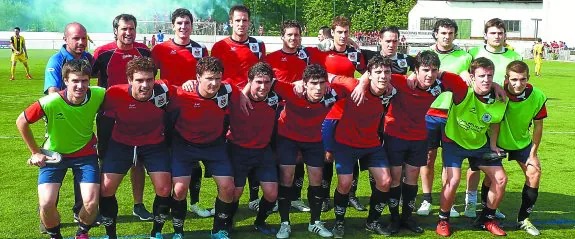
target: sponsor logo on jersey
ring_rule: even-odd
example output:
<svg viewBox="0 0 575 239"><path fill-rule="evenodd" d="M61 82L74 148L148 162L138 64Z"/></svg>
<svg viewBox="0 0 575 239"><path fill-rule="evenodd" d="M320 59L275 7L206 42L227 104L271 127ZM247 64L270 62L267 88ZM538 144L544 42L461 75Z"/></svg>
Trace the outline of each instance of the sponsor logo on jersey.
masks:
<svg viewBox="0 0 575 239"><path fill-rule="evenodd" d="M486 123L489 123L491 121L492 117L489 113L484 113L482 117L482 121Z"/></svg>
<svg viewBox="0 0 575 239"><path fill-rule="evenodd" d="M131 58L133 58L133 55L129 54L123 54L122 57L122 59Z"/></svg>
<svg viewBox="0 0 575 239"><path fill-rule="evenodd" d="M171 50L170 54L175 54L173 55L177 54L177 52L174 48L173 50Z"/></svg>
<svg viewBox="0 0 575 239"><path fill-rule="evenodd" d="M128 109L136 109L136 104L129 104L128 107Z"/></svg>

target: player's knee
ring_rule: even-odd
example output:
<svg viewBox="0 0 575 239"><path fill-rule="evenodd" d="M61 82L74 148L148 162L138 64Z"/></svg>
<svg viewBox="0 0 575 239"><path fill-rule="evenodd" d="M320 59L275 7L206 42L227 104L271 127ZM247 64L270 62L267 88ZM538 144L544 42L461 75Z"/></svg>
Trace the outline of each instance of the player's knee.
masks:
<svg viewBox="0 0 575 239"><path fill-rule="evenodd" d="M95 197L94 199L87 200L83 202L84 209L90 214L93 214L97 212L98 208L98 201Z"/></svg>
<svg viewBox="0 0 575 239"><path fill-rule="evenodd" d="M232 198L234 195L235 185L234 187L233 181L229 182L221 183L222 184L218 185L218 189L219 193L222 198Z"/></svg>
<svg viewBox="0 0 575 239"><path fill-rule="evenodd" d="M187 194L187 188L182 185L177 185L173 187L175 188L174 189L173 198L179 201L183 200L186 198Z"/></svg>
<svg viewBox="0 0 575 239"><path fill-rule="evenodd" d="M277 190L271 190L267 191L264 191L264 195L263 195L266 200L270 202L273 202L277 200L278 193Z"/></svg>
<svg viewBox="0 0 575 239"><path fill-rule="evenodd" d="M346 179L344 180L338 180L338 187L337 185L338 191L339 191L344 194L348 193L350 191L352 184L352 179ZM376 181L377 183L377 180Z"/></svg>
<svg viewBox="0 0 575 239"><path fill-rule="evenodd" d="M390 177L381 177L380 179L376 180L376 186L379 190L384 191L388 191L391 186L392 181Z"/></svg>
<svg viewBox="0 0 575 239"><path fill-rule="evenodd" d="M495 183L497 187L501 188L505 188L506 185L508 180L507 175L504 173L503 172L496 174L494 177L494 181L491 183Z"/></svg>
<svg viewBox="0 0 575 239"><path fill-rule="evenodd" d="M541 171L535 167L531 166L528 166L526 172L526 177L531 181L539 181L539 180L541 176Z"/></svg>
<svg viewBox="0 0 575 239"><path fill-rule="evenodd" d="M56 208L56 199L41 199L39 202L40 211L41 210L51 210Z"/></svg>
<svg viewBox="0 0 575 239"><path fill-rule="evenodd" d="M157 186L155 190L157 195L161 196L162 197L168 197L170 195L171 189L171 185L169 184L164 184L166 185L161 185Z"/></svg>

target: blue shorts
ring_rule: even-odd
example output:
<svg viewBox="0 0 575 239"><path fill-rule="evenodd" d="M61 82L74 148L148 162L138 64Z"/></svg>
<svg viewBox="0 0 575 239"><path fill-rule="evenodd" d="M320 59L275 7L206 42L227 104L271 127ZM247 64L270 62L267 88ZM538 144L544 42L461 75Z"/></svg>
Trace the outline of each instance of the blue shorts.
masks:
<svg viewBox="0 0 575 239"><path fill-rule="evenodd" d="M473 150L468 150L463 148L454 142L443 142L442 159L443 157L443 167L454 167L461 168L463 160L467 158L469 162L470 168L474 171L478 171L480 166L502 166L501 160L486 161L482 159L483 154L491 152L488 142L483 147Z"/></svg>
<svg viewBox="0 0 575 239"><path fill-rule="evenodd" d="M69 158L63 158L61 162L57 164L47 164L39 169L38 181L38 185L46 183L62 183L68 168L72 169L75 183L93 183L100 184L100 173L97 156L95 155L90 155L81 157Z"/></svg>
<svg viewBox="0 0 575 239"><path fill-rule="evenodd" d="M278 135L276 139L277 143L277 152L279 156L280 165L297 165L298 163L296 160L298 151L301 151L303 160L305 164L311 167L323 167L324 163L325 153L323 146L321 142L300 142Z"/></svg>
<svg viewBox="0 0 575 239"><path fill-rule="evenodd" d="M256 176L260 182L278 182L277 166L272 153L271 148L269 145L264 148L260 149L245 148L228 142L228 150L234 174L235 187L244 187L246 183L246 179L250 170L255 170Z"/></svg>
<svg viewBox="0 0 575 239"><path fill-rule="evenodd" d="M337 124L340 120L330 119L325 119L322 124L322 140L325 152L326 151L333 152L335 147L336 142L335 139L335 131Z"/></svg>
<svg viewBox="0 0 575 239"><path fill-rule="evenodd" d="M403 166L404 163L415 167L421 167L427 165L427 161L428 143L426 140L406 140L391 136L385 134L384 139L384 147L388 156L390 165L395 167L398 166Z"/></svg>
<svg viewBox="0 0 575 239"><path fill-rule="evenodd" d="M213 143L201 145L189 143L178 134L176 132L173 139L172 152L172 177L191 176L192 169L199 166L198 162L201 160L206 168L206 174L213 176L229 176L233 177L233 170L227 152L227 146L222 138L215 140Z"/></svg>
<svg viewBox="0 0 575 239"><path fill-rule="evenodd" d="M349 174L353 174L353 170L358 160L361 168L365 169L373 167L380 168L388 168L389 166L388 158L385 149L381 146L374 147L370 148L356 148L341 144L336 142L334 153L335 158L336 170L338 175L342 174L344 175Z"/></svg>
<svg viewBox="0 0 575 239"><path fill-rule="evenodd" d="M513 160L526 164L531 152L532 144L529 144L528 146L522 149L516 150L506 150L506 151L508 154L508 159L509 161Z"/></svg>
<svg viewBox="0 0 575 239"><path fill-rule="evenodd" d="M171 172L171 160L167 146L164 142L157 144L138 146L132 146L120 143L112 139L109 141L107 153L102 162L102 173L107 173L126 174L133 165L135 163L143 163L148 172ZM136 161L134 163L134 157L136 157Z"/></svg>
<svg viewBox="0 0 575 239"><path fill-rule="evenodd" d="M434 116L427 115L425 116L427 132L428 149L436 149L440 147L441 147L442 137L444 133L447 119L445 118Z"/></svg>

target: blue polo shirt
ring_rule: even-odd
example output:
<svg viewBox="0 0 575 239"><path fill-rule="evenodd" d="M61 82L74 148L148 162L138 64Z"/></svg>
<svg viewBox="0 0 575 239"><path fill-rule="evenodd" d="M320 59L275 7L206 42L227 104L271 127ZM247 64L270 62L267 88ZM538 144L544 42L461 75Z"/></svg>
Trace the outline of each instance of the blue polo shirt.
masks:
<svg viewBox="0 0 575 239"><path fill-rule="evenodd" d="M66 87L63 81L62 76L62 68L65 63L69 61L74 59L74 56L66 50L66 45L63 45L59 52L51 56L46 66L45 73L44 94L48 94L48 88L52 87L56 87L61 90L65 89ZM88 60L91 64L93 61L93 56L85 50L82 54L81 59Z"/></svg>

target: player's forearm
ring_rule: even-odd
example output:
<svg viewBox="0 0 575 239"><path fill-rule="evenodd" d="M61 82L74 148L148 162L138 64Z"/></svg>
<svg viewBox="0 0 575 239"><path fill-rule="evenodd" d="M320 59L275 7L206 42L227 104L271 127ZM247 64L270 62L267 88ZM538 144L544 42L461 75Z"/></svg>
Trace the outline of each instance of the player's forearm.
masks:
<svg viewBox="0 0 575 239"><path fill-rule="evenodd" d="M533 136L532 143L532 147L530 153L530 155L537 155L538 149L542 138L543 130L543 120L534 120L533 123L534 123Z"/></svg>
<svg viewBox="0 0 575 239"><path fill-rule="evenodd" d="M40 149L34 139L34 136L24 115L24 113L21 113L16 122L16 124L21 135L24 141L32 154L40 153Z"/></svg>

